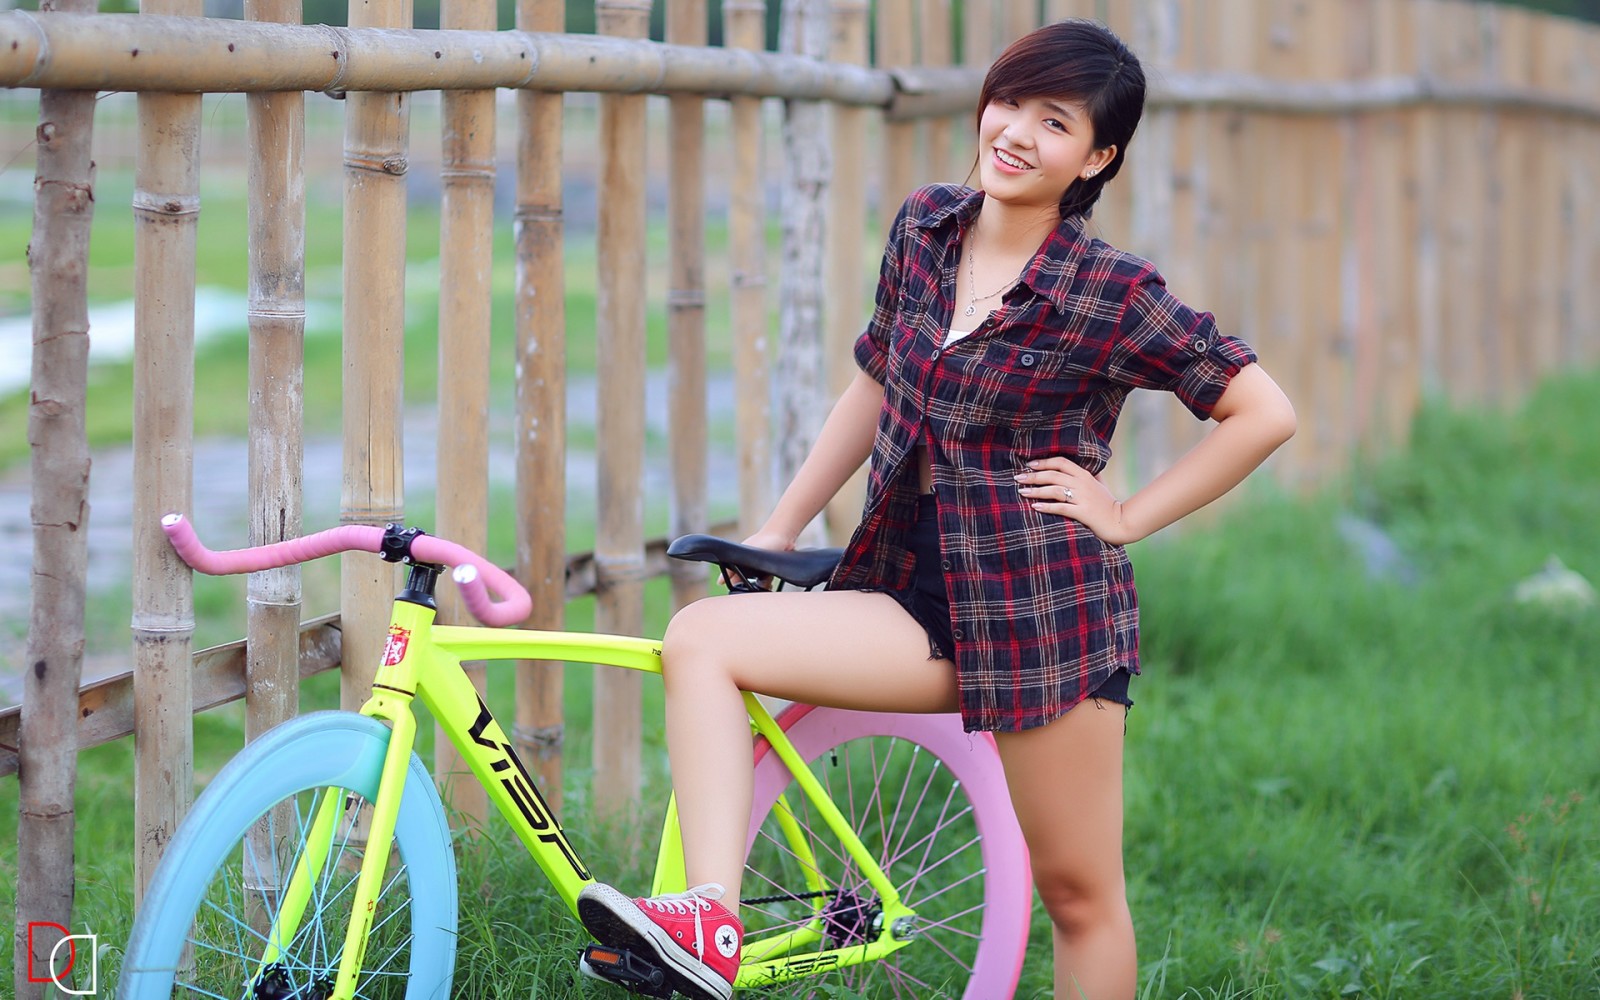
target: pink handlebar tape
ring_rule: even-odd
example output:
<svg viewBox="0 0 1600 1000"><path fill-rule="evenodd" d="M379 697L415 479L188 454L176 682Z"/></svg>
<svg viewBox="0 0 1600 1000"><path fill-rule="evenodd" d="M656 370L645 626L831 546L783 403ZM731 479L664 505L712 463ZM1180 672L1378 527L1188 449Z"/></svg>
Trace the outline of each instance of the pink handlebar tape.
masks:
<svg viewBox="0 0 1600 1000"><path fill-rule="evenodd" d="M297 564L345 551L381 552L384 530L375 526L345 525L298 538L256 547L216 552L203 546L190 523L182 514L172 513L162 518L162 527L180 557L195 570L212 575L239 574ZM512 576L468 548L437 536L419 535L411 542L411 556L417 561L456 566L452 575L470 612L482 623L493 626L510 626L525 620L532 608L531 596Z"/></svg>

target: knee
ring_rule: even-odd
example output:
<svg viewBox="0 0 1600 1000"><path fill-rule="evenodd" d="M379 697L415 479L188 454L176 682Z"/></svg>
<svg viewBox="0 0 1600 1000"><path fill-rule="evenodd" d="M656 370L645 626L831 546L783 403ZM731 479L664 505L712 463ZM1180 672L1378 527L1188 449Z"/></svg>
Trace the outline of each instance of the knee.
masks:
<svg viewBox="0 0 1600 1000"><path fill-rule="evenodd" d="M1078 866L1035 866L1034 877L1042 902L1054 926L1062 933L1070 937L1086 934L1129 919L1124 879L1120 867L1114 871L1088 870Z"/></svg>
<svg viewBox="0 0 1600 1000"><path fill-rule="evenodd" d="M694 677L703 679L709 674L724 672L723 644L717 641L718 619L715 608L710 607L718 599L708 598L690 604L679 610L670 620L662 641L662 655L663 678L668 685Z"/></svg>

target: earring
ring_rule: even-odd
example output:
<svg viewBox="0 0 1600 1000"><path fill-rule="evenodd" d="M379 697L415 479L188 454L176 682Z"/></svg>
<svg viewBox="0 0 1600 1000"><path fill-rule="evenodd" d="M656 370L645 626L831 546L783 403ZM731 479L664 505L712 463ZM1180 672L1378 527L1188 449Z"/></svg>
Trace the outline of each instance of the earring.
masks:
<svg viewBox="0 0 1600 1000"><path fill-rule="evenodd" d="M1084 176L1085 180L1091 179L1099 172L1099 168L1089 168Z"/></svg>

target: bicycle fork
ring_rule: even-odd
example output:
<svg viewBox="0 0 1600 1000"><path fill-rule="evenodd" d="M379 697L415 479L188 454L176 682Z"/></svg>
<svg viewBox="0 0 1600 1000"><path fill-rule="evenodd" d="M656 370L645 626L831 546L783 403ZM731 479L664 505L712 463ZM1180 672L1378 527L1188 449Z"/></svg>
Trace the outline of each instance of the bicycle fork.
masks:
<svg viewBox="0 0 1600 1000"><path fill-rule="evenodd" d="M392 727L371 819L334 988L329 1000L350 1000L354 997L392 845L405 780L416 732L416 721L409 708L410 695L402 692L379 691L361 708L361 714L387 721ZM345 796L331 789L320 804L271 930L253 982L260 982L267 971L284 956L283 947L293 941L345 817Z"/></svg>

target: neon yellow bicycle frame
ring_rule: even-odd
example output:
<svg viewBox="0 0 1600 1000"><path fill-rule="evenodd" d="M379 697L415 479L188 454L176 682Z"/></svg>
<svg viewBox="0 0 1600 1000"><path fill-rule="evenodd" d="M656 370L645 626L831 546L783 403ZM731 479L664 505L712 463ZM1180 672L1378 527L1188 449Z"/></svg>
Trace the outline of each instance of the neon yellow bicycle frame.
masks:
<svg viewBox="0 0 1600 1000"><path fill-rule="evenodd" d="M577 895L594 880L503 731L461 667L462 660L535 660L587 662L659 674L661 652L659 640L601 634L436 625L434 609L405 600L395 601L383 660L361 714L385 721L392 730L375 801L333 999L353 998L399 813L399 801L417 731L411 701L420 698L570 911L576 914ZM789 957L795 949L814 946L823 936L820 902L816 918L801 928L749 941L736 986L745 987L790 981L825 971L877 960L910 943L886 932L873 942ZM752 695L745 696L754 732L765 738L796 779L796 784L878 894L887 927L914 915L767 709ZM282 943L293 941L345 809L343 795L324 797L266 942L258 972L282 957ZM669 802L657 862L653 894L682 891L686 886L675 802ZM826 891L808 840L794 820L788 801L781 796L773 810L795 856L808 864L808 889Z"/></svg>

